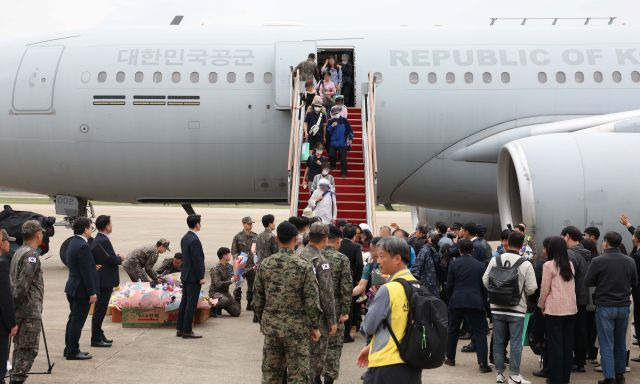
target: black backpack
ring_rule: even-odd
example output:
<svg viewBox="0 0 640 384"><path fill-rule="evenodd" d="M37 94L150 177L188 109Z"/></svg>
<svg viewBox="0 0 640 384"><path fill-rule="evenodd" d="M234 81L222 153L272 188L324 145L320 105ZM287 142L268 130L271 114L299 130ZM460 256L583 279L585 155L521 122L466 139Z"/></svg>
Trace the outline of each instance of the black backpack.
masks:
<svg viewBox="0 0 640 384"><path fill-rule="evenodd" d="M384 324L388 329L395 343L404 362L415 369L432 369L440 367L445 360L448 322L447 308L443 301L433 295L417 281L409 281L400 278L393 281L402 284L407 297L409 306L406 330L402 341L398 340L387 320L384 320Z"/></svg>
<svg viewBox="0 0 640 384"><path fill-rule="evenodd" d="M519 273L518 269L520 265L526 261L522 256L512 267L508 260L503 266L500 254L496 258L496 265L489 271L489 281L487 291L490 304L507 307L513 307L518 305L521 299L524 288L520 291L519 284Z"/></svg>

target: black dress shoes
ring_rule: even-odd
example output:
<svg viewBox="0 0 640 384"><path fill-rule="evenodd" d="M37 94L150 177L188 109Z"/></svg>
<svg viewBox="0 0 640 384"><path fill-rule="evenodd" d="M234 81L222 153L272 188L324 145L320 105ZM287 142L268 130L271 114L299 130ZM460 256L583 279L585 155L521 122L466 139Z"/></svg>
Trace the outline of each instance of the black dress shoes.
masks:
<svg viewBox="0 0 640 384"><path fill-rule="evenodd" d="M98 342L93 342L91 343L91 347L106 348L108 348L112 346L112 344L104 341L100 341Z"/></svg>
<svg viewBox="0 0 640 384"><path fill-rule="evenodd" d="M176 331L176 335L177 337L181 337L183 336L183 332L181 331Z"/></svg>
<svg viewBox="0 0 640 384"><path fill-rule="evenodd" d="M183 339L198 339L203 337L200 335L196 335L195 333L191 332L189 333L183 333L182 336Z"/></svg>
<svg viewBox="0 0 640 384"><path fill-rule="evenodd" d="M103 336L103 341L107 343L112 344L113 342L113 340L109 339L107 339L107 338Z"/></svg>
<svg viewBox="0 0 640 384"><path fill-rule="evenodd" d="M66 358L68 360L87 360L92 359L93 356L87 353L80 352L74 355L67 355Z"/></svg>

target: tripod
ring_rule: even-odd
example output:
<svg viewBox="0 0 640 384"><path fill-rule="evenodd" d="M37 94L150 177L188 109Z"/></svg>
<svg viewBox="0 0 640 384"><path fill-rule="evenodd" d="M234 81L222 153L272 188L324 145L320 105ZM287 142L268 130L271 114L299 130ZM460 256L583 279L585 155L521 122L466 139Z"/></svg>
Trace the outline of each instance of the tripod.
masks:
<svg viewBox="0 0 640 384"><path fill-rule="evenodd" d="M41 318L41 328L45 350L47 361L48 367L46 371L38 372L30 372L27 374L32 375L51 374L55 363L52 363L50 358L44 325ZM11 344L12 340L10 338L9 343L9 357L11 350ZM4 377L9 377L11 381L11 373Z"/></svg>

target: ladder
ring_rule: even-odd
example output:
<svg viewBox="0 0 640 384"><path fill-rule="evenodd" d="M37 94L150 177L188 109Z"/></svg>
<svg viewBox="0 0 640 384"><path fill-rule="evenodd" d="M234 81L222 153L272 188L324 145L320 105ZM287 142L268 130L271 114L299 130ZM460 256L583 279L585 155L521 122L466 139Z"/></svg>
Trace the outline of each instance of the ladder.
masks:
<svg viewBox="0 0 640 384"><path fill-rule="evenodd" d="M339 166L330 173L335 177L337 205L338 211L337 216L338 220L346 220L350 223L355 224L367 223L375 233L376 227L375 209L376 205L377 163L375 140L375 77L369 73L367 92L363 97L362 108L348 108L348 120L352 127L354 134L351 150L348 154L348 177L341 177ZM294 77L292 111L292 121L290 137L290 151L288 171L290 192L289 194L290 216L301 216L304 208L308 206L310 191L302 187L303 177L307 162L300 162L300 156L302 148L305 111L296 107L300 105L298 73Z"/></svg>

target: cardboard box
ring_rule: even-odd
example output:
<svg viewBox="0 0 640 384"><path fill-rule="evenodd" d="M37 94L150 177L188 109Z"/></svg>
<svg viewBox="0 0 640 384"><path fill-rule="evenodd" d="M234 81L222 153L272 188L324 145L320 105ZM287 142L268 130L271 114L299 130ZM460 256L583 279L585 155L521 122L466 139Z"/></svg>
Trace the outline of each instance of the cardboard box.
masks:
<svg viewBox="0 0 640 384"><path fill-rule="evenodd" d="M194 318L194 324L201 324L208 320L210 316L210 310L208 309L197 309Z"/></svg>
<svg viewBox="0 0 640 384"><path fill-rule="evenodd" d="M122 323L124 328L172 327L176 325L178 311L167 312L162 308L144 309L124 308L122 316Z"/></svg>
<svg viewBox="0 0 640 384"><path fill-rule="evenodd" d="M111 310L112 322L117 323L121 323L122 321L122 311L114 307L109 307Z"/></svg>

